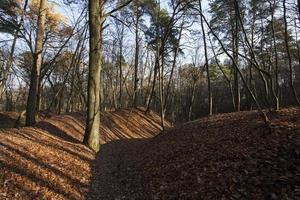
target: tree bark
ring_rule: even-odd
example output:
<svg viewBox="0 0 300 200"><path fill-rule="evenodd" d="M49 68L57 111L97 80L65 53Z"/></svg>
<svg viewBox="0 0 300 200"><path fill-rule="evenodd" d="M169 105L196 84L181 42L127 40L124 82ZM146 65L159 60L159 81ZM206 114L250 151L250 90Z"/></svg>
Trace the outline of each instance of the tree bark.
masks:
<svg viewBox="0 0 300 200"><path fill-rule="evenodd" d="M298 105L300 104L299 98L298 98L296 90L294 86L293 75L293 70L292 61L289 44L288 36L288 32L287 15L286 0L283 0L283 11L284 27L285 31L284 32L284 37L286 50L288 62L289 68L289 77L290 87L291 89L295 100Z"/></svg>
<svg viewBox="0 0 300 200"><path fill-rule="evenodd" d="M297 1L298 11L299 19L300 21L300 0Z"/></svg>
<svg viewBox="0 0 300 200"><path fill-rule="evenodd" d="M89 57L89 65L88 88L88 95L87 114L86 127L84 139L84 143L86 144L96 152L100 150L100 97L100 83L101 59L102 55L101 51L102 39L102 24L103 16L102 12L103 0L89 0L89 17L90 37L89 44L90 48Z"/></svg>
<svg viewBox="0 0 300 200"><path fill-rule="evenodd" d="M122 64L123 54L123 38L124 30L124 26L125 25L121 24L121 35L119 39L120 40L119 43L119 88L120 86L119 91L119 108L120 110L123 106L122 97L123 99L123 75L122 66L123 62Z"/></svg>
<svg viewBox="0 0 300 200"><path fill-rule="evenodd" d="M213 106L212 93L211 84L210 73L208 59L207 46L205 30L204 29L203 18L201 15L200 18L202 33L204 46L205 60L205 66L207 74L208 93L208 114L211 115L213 114ZM199 0L199 7L201 14L202 12L202 4L201 0Z"/></svg>
<svg viewBox="0 0 300 200"><path fill-rule="evenodd" d="M192 111L195 98L195 91L196 85L196 81L194 81L192 87L191 99L190 102L189 107L188 111L189 109L188 116L188 121L191 121L192 117L192 115L193 111Z"/></svg>
<svg viewBox="0 0 300 200"><path fill-rule="evenodd" d="M171 84L173 77L174 72L180 48L180 44L182 36L184 22L182 22L181 27L180 25L178 36L178 40L175 48L174 55L172 62L172 66L170 76L168 82L167 88L166 89L166 93L164 105L164 113L166 113L167 107L167 105L169 98L171 88Z"/></svg>
<svg viewBox="0 0 300 200"><path fill-rule="evenodd" d="M35 124L36 122L36 110L37 100L39 89L39 85L40 77L42 62L43 38L43 37L45 29L45 21L47 9L47 0L40 0L39 14L38 18L37 33L35 48L35 51L33 57L33 66L31 72L31 78L29 92L27 101L26 114L26 126L31 126Z"/></svg>
<svg viewBox="0 0 300 200"><path fill-rule="evenodd" d="M140 6L136 5L136 12L135 35L135 57L134 78L134 90L133 103L133 107L137 107L137 103L138 83L139 80L138 79L139 55L139 22L140 18L139 7Z"/></svg>
<svg viewBox="0 0 300 200"><path fill-rule="evenodd" d="M159 70L159 85L160 101L160 106L161 122L162 129L164 132L165 126L165 120L164 103L164 64L165 60L163 59L165 59L164 54L161 55L162 59L161 66Z"/></svg>
<svg viewBox="0 0 300 200"><path fill-rule="evenodd" d="M238 56L239 48L239 33L238 16L238 11L236 10L237 8L235 10L234 22L235 21L233 32L233 58L235 62L236 67L238 67L239 60ZM237 112L241 111L240 110L240 106L241 102L240 97L240 91L239 76L238 71L235 67L234 70L234 83L235 101L236 105L235 106Z"/></svg>
<svg viewBox="0 0 300 200"><path fill-rule="evenodd" d="M150 110L151 102L153 97L156 84L156 81L157 73L159 69L159 55L156 55L155 60L154 68L154 72L152 86L150 91L149 96L147 100L147 107L146 112L149 112Z"/></svg>
<svg viewBox="0 0 300 200"><path fill-rule="evenodd" d="M274 0L272 7L271 22L272 23L271 27L273 43L274 47L275 59L275 78L276 84L275 82L276 87L276 91L275 106L276 110L278 110L280 109L279 94L280 89L279 82L279 71L278 60L277 45L275 31L275 21L274 17L276 4L276 0Z"/></svg>

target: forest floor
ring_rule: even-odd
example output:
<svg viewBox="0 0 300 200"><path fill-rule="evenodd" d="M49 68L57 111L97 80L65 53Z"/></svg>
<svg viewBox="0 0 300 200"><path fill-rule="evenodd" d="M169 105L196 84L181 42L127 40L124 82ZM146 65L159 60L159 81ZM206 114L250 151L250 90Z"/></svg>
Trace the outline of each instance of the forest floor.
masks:
<svg viewBox="0 0 300 200"><path fill-rule="evenodd" d="M4 113L0 113L0 128L11 128L17 126L17 121L19 117L19 113L15 112L6 112ZM24 119L22 119L22 122L19 124L23 123L24 125Z"/></svg>
<svg viewBox="0 0 300 200"><path fill-rule="evenodd" d="M34 127L12 128L11 129L5 128L0 129L0 199L85 199L86 195L89 191L93 173L92 165L95 159L95 154L88 148L82 144L85 122L84 114L80 113L70 113L72 114L58 115L41 121ZM145 138L150 138L160 132L160 116L152 112L147 115L141 110L120 110L115 112L108 112L102 113L101 128L101 141L104 150L107 143L113 140L119 140ZM14 126L19 114L10 112L1 114L3 121L0 122L4 127Z"/></svg>
<svg viewBox="0 0 300 200"><path fill-rule="evenodd" d="M140 110L135 110L130 114L130 110L124 110L102 114L101 140L102 146L100 152L96 155L81 143L84 130L84 114L71 114L56 116L41 122L35 127L15 129L0 129L0 199L135 199L300 199L300 108L290 108L268 114L272 122L270 128L266 127L256 111L215 115L187 123L160 133L159 120L159 115L152 113L148 117Z"/></svg>

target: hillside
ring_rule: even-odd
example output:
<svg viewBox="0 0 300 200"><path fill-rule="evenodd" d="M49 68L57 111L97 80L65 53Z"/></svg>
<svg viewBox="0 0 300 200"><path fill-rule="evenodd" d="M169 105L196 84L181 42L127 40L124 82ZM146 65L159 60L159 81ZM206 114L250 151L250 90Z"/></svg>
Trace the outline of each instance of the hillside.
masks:
<svg viewBox="0 0 300 200"><path fill-rule="evenodd" d="M19 116L19 113L15 112L6 112L4 113L0 113L0 128L6 128L15 127L17 121Z"/></svg>
<svg viewBox="0 0 300 200"><path fill-rule="evenodd" d="M54 116L38 123L36 127L28 127L17 129L0 129L0 199L83 199L89 188L91 176L91 164L95 157L94 153L82 144L84 129L84 115L80 113L75 113L57 116ZM103 122L101 127L102 135L102 144L112 140L128 138L138 138L151 137L160 131L160 119L158 115L152 112L146 116L142 110L122 110L114 112L108 112L102 113Z"/></svg>
<svg viewBox="0 0 300 200"><path fill-rule="evenodd" d="M244 112L218 115L191 122L170 130L149 141L134 140L117 142L108 149L113 150L109 158L104 158L99 154L93 169L95 176L90 199L217 199L300 199L300 109L286 109L276 113L269 113L272 122L271 129L266 129L257 112ZM108 160L113 160L112 165L118 166L112 169L107 167L110 176L102 176L103 170L96 166L101 166ZM110 186L103 182L102 177L109 180ZM108 150L102 149L104 154Z"/></svg>
<svg viewBox="0 0 300 200"><path fill-rule="evenodd" d="M102 148L97 156L81 143L84 126L84 116L80 114L72 114L56 116L41 122L36 127L28 128L1 130L0 137L1 172L0 187L1 198L16 199L153 199L298 199L300 194L300 108L289 108L278 112L268 113L273 122L270 128L265 127L257 112L243 112L217 115L207 118L203 118L168 130L158 135L159 131L159 116L154 113L147 116L140 110L135 110L130 114L130 110L123 110L115 112L102 114Z"/></svg>

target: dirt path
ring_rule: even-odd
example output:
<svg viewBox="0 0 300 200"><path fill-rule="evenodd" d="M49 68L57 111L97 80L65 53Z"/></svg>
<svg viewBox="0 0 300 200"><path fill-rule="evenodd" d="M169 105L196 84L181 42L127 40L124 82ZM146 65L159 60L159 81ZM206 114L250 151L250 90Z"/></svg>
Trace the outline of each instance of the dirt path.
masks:
<svg viewBox="0 0 300 200"><path fill-rule="evenodd" d="M89 193L87 195L87 199L145 199L141 197L144 189L142 177L139 171L136 167L139 160L139 155L142 153L144 145L149 141L144 139L135 140L125 140L112 142L107 144L103 145L100 152L97 156L92 165L92 174L93 174Z"/></svg>

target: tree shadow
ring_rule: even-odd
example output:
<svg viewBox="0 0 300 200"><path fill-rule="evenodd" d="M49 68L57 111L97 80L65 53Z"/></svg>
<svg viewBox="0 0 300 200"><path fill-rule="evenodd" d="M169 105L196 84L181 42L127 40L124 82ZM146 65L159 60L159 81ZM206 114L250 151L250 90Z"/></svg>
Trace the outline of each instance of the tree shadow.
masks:
<svg viewBox="0 0 300 200"><path fill-rule="evenodd" d="M42 121L39 122L35 127L36 127L43 130L48 132L49 134L53 135L70 142L75 143L82 143L85 126L84 127L85 122L84 117L85 116L80 113L68 113L70 114L60 115L54 116L46 120Z"/></svg>
<svg viewBox="0 0 300 200"><path fill-rule="evenodd" d="M115 140L123 139L146 138L154 137L156 135L161 131L160 121L160 117L154 114L146 115L143 110L137 109L132 110L128 109L126 110L118 110L114 112L110 112L104 113L101 116L103 120L101 122L101 142L104 143ZM166 122L166 128L170 127L170 123Z"/></svg>
<svg viewBox="0 0 300 200"><path fill-rule="evenodd" d="M82 193L87 190L89 181L84 180L78 174L80 171L85 177L87 173L85 167L77 164L74 159L73 155L68 155L68 158L61 157L61 159L55 154L59 153L56 149L50 150L48 147L32 141L16 138L15 137L10 140L6 139L0 142L0 153L2 158L0 162L0 173L6 176L4 183L13 194L17 194L21 193L29 195L29 199L47 199L51 198L76 199L82 199ZM78 165L76 171L72 165ZM27 147L31 147L32 150L28 151ZM66 156L62 150L61 152L62 155ZM15 186L9 186L10 182ZM23 194L20 198L24 198Z"/></svg>
<svg viewBox="0 0 300 200"><path fill-rule="evenodd" d="M149 190L147 181L141 173L143 154L144 151L150 143L151 139L161 132L160 119L158 115L153 114L145 115L144 111L140 109L126 110L118 110L114 112L104 113L102 116L102 124L101 128L102 140L107 142L102 145L100 151L91 165L91 171L92 175L89 190L86 194L85 199L153 199L153 197ZM167 121L167 127L171 126Z"/></svg>
<svg viewBox="0 0 300 200"><path fill-rule="evenodd" d="M141 161L144 147L146 146L149 139L124 139L122 140L112 141L101 146L101 149L94 160L91 165L91 170L92 176L89 190L86 194L85 198L89 200L98 199L152 199L147 189L147 182L139 172L140 168L139 164Z"/></svg>
<svg viewBox="0 0 300 200"><path fill-rule="evenodd" d="M68 134L64 131L53 124L49 122L45 121L44 121L37 123L36 127L40 129L48 132L52 135L54 135L64 140L75 143L79 143L82 142Z"/></svg>
<svg viewBox="0 0 300 200"><path fill-rule="evenodd" d="M103 144L100 152L95 159L95 154L88 148L82 144L85 126L85 116L80 113L71 113L66 115L54 116L38 123L35 127L27 127L16 129L6 129L0 130L0 174L6 175L5 182L12 180L9 187L12 196L16 193L26 195L21 197L29 196L28 199L82 199L86 198L91 199L112 199L108 196L116 197L126 193L123 191L136 191L136 195L143 188L145 181L130 170L128 173L119 173L123 170L136 167L137 160L148 140L156 135L160 132L159 121L159 116L147 116L141 114L142 111L136 110L123 110L115 112L102 114L101 139ZM127 178L120 175L127 174L130 180L127 184ZM92 196L102 194L96 198Z"/></svg>
<svg viewBox="0 0 300 200"><path fill-rule="evenodd" d="M13 128L15 125L18 119L19 113L15 112L3 112L5 113L0 113L0 128Z"/></svg>

